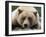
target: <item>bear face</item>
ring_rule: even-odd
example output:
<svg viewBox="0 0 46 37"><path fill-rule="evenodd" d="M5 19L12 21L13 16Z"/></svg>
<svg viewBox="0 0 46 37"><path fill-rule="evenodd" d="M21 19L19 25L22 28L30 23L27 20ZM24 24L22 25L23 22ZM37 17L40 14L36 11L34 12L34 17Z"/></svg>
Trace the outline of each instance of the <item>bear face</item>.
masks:
<svg viewBox="0 0 46 37"><path fill-rule="evenodd" d="M14 16L12 16L13 19L12 20L13 25L14 23L14 26L19 26L20 27L21 26L23 28L34 28L39 27L39 15L37 10L33 7L28 7L24 6L26 7L23 6L16 9L16 15L14 11L13 14L14 12ZM14 17L15 18L13 18L13 17Z"/></svg>
<svg viewBox="0 0 46 37"><path fill-rule="evenodd" d="M18 23L24 28L25 27L31 27L37 23L34 21L37 21L37 15L36 17L37 13L38 12L28 11L22 11L19 15L17 19Z"/></svg>

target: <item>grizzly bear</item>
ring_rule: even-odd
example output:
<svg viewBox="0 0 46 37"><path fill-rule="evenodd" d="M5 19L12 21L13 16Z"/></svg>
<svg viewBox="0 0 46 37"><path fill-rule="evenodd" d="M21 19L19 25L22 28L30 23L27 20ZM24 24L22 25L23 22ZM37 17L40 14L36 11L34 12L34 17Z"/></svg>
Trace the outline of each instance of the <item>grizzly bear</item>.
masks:
<svg viewBox="0 0 46 37"><path fill-rule="evenodd" d="M15 10L12 12L12 28L13 30L17 28L17 27L23 29L27 28L34 29L40 29L41 28L40 24L38 11L33 7L29 6L21 6L19 7Z"/></svg>

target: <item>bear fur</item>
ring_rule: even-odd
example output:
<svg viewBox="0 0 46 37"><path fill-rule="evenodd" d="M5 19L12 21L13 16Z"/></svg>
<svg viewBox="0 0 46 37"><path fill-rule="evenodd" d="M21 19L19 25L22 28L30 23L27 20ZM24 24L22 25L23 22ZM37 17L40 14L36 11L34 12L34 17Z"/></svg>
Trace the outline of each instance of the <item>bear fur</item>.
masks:
<svg viewBox="0 0 46 37"><path fill-rule="evenodd" d="M17 27L21 28L25 28L36 29L40 29L41 28L40 25L39 16L38 12L34 7L26 6L21 6L19 7L15 10L12 12L12 29L15 29Z"/></svg>

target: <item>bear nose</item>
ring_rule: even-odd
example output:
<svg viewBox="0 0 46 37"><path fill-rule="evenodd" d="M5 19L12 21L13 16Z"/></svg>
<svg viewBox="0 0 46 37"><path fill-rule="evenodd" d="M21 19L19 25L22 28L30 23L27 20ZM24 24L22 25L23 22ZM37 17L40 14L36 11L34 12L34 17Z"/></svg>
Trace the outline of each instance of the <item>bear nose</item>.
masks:
<svg viewBox="0 0 46 37"><path fill-rule="evenodd" d="M27 24L24 24L24 27L27 27Z"/></svg>

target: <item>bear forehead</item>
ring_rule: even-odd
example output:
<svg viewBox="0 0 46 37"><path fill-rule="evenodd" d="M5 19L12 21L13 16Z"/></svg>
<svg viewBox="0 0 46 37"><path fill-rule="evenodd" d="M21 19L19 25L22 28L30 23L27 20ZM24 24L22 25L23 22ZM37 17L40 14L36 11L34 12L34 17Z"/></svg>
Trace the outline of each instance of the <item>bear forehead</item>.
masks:
<svg viewBox="0 0 46 37"><path fill-rule="evenodd" d="M19 9L27 11L32 11L36 12L37 11L34 7L28 6L21 6L17 9Z"/></svg>
<svg viewBox="0 0 46 37"><path fill-rule="evenodd" d="M18 16L27 17L35 17L33 12L24 11Z"/></svg>

